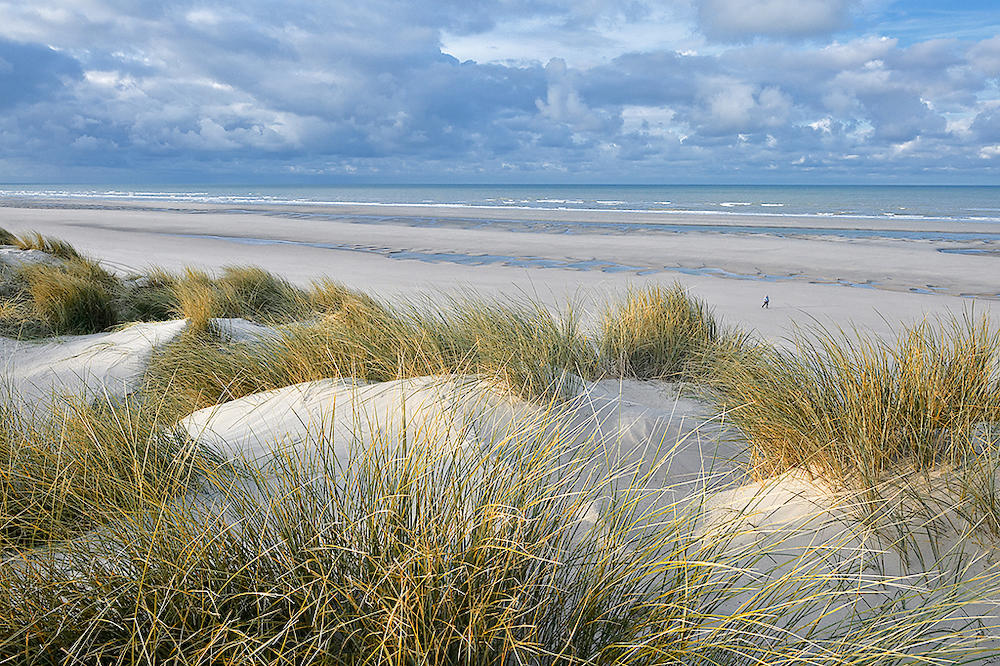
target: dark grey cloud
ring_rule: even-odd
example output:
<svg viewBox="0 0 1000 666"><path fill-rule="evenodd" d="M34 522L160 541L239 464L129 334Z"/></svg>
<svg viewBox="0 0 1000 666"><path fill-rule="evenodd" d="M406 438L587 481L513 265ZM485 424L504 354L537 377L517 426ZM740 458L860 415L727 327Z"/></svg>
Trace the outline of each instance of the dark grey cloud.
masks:
<svg viewBox="0 0 1000 666"><path fill-rule="evenodd" d="M0 109L6 108L60 95L69 83L81 77L82 71L77 60L43 45L37 44L24 44L0 38Z"/></svg>

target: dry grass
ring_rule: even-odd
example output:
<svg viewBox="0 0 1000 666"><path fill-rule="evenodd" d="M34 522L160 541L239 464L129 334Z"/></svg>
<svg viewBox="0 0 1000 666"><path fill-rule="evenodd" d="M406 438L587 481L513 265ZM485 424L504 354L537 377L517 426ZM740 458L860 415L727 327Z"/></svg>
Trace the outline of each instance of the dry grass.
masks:
<svg viewBox="0 0 1000 666"><path fill-rule="evenodd" d="M216 287L219 291L223 317L236 317L265 322L283 322L297 319L305 315L302 304L306 296L303 291L293 286L287 281L257 267L245 266L229 266L224 268L221 275L216 282Z"/></svg>
<svg viewBox="0 0 1000 666"><path fill-rule="evenodd" d="M450 307L412 306L396 309L370 298L346 293L337 310L330 310L311 322L279 326L277 337L250 343L228 343L212 335L189 336L154 355L149 373L151 383L161 387L170 386L171 399L191 410L266 390L329 377L351 377L370 382L439 374L479 374L518 395L543 402L564 392L571 374L589 374L594 364L592 352L571 313L557 318L541 307L504 305L474 300L454 301Z"/></svg>
<svg viewBox="0 0 1000 666"><path fill-rule="evenodd" d="M799 339L794 350L781 350L765 345L716 358L714 381L730 411L731 420L749 440L755 473L765 477L799 466L832 478L874 484L886 473L906 468L931 469L942 464L959 464L976 455L979 429L1000 419L1000 335L985 317L976 320L970 316L962 320L923 323L907 328L895 343L821 330Z"/></svg>
<svg viewBox="0 0 1000 666"><path fill-rule="evenodd" d="M210 324L210 320L218 315L220 308L217 291L214 286L212 278L205 272L187 268L172 286L174 299L176 303L175 310L176 315L187 319L192 330L199 332L207 331Z"/></svg>
<svg viewBox="0 0 1000 666"><path fill-rule="evenodd" d="M350 288L329 279L325 278L314 282L305 294L305 302L310 309L319 313L330 314L335 314L349 307L363 307L374 308L378 307L378 303L375 299L364 293Z"/></svg>
<svg viewBox="0 0 1000 666"><path fill-rule="evenodd" d="M62 260L56 263L27 263L19 266L0 269L0 295L3 305L0 315L0 333L16 337L35 337L68 333L91 333L101 331L120 322L115 302L121 289L121 282L94 262L83 257L68 243L33 233L18 237L5 233L16 247L42 251Z"/></svg>
<svg viewBox="0 0 1000 666"><path fill-rule="evenodd" d="M206 332L211 318L241 318L264 323L274 323L287 322L307 316L309 312L307 294L286 281L259 268L230 266L224 268L219 277L213 277L207 273L189 268L180 276L173 279L170 285L175 306L174 315L189 319L193 330Z"/></svg>
<svg viewBox="0 0 1000 666"><path fill-rule="evenodd" d="M698 504L663 507L652 474L611 460L599 441L584 444L550 422L473 445L447 447L426 433L410 433L402 443L359 432L345 467L331 453L346 444L319 433L312 449L278 456L266 471L223 460L175 434L176 419L198 407L309 380L346 376L372 382L434 374L477 374L522 397L553 405L543 420L558 416L557 399L575 377L610 376L682 379L710 376L730 418L747 437L757 476L804 468L859 487L905 468L950 474L945 508L914 491L932 514L954 509L986 536L1000 534L1000 466L986 425L998 419L998 335L983 319L912 327L894 344L822 333L803 339L794 351L778 350L721 330L708 308L676 287L637 290L605 315L600 331L586 336L571 310L557 315L534 303L504 304L473 298L393 306L326 280L302 291L259 269L228 268L218 278L192 269L178 276L161 271L123 282L78 257L58 265L6 271L0 281L0 321L36 325L37 333L104 328L126 320L188 316L193 332L155 354L142 389L124 402L65 400L55 415L23 414L0 401L0 661L5 663L334 664L874 664L959 662L981 655L980 626L940 622L997 595L1000 583L991 573L966 584L943 574L913 583L892 579L879 584L897 594L859 596L850 574L866 564L821 547L790 556L781 541L738 546L730 533L700 534ZM223 340L209 323L217 316L239 316L277 325L278 336L240 344ZM907 539L910 522L893 522Z"/></svg>
<svg viewBox="0 0 1000 666"><path fill-rule="evenodd" d="M624 302L608 308L602 320L599 341L599 354L606 373L614 376L647 379L682 379L690 376L694 365L706 348L719 342L724 335L707 304L690 296L679 283L667 288L655 286L632 290L627 294Z"/></svg>
<svg viewBox="0 0 1000 666"><path fill-rule="evenodd" d="M118 401L107 398L94 403L72 398L56 401L58 408L54 414L37 415L18 412L5 402L0 408L3 417L0 421L0 549L21 548L48 544L94 528L124 511L145 510L142 499L148 495L157 497L174 496L189 485L190 479L186 461L194 449L181 437L162 426L158 408L139 404L133 399Z"/></svg>
<svg viewBox="0 0 1000 666"><path fill-rule="evenodd" d="M192 330L204 332L213 317L240 317L264 323L286 322L308 317L315 308L322 311L332 295L332 285L318 286L309 294L257 267L225 267L218 277L190 268L178 276L158 268L123 279L109 274L92 261L83 257L68 243L33 233L18 237L0 229L0 239L22 249L36 249L62 259L59 264L29 264L16 269L6 268L0 272L0 331L12 337L37 337L65 333L95 333L123 323L135 321L157 321L180 317L190 319Z"/></svg>
<svg viewBox="0 0 1000 666"><path fill-rule="evenodd" d="M163 321L177 317L178 307L175 294L178 278L160 267L151 267L142 274L130 276L122 281L116 305L120 320L124 322L143 321Z"/></svg>
<svg viewBox="0 0 1000 666"><path fill-rule="evenodd" d="M56 334L83 334L104 330L118 322L114 304L117 280L94 263L83 259L71 259L59 265L33 264L23 266L18 270L26 283L26 291L36 318L44 324L49 331Z"/></svg>
<svg viewBox="0 0 1000 666"><path fill-rule="evenodd" d="M62 240L44 236L36 232L32 232L19 236L14 236L5 231L5 244L11 244L23 250L38 250L65 260L76 260L83 258L72 245Z"/></svg>
<svg viewBox="0 0 1000 666"><path fill-rule="evenodd" d="M359 433L349 464L337 464L330 452L345 444L318 434L313 450L279 456L267 472L205 458L171 459L175 474L142 474L138 487L132 468L148 457L148 438L117 426L69 447L72 493L53 481L62 465L53 455L18 472L20 487L41 500L29 503L33 524L56 535L46 522L69 502L72 516L93 516L101 528L82 537L29 549L31 539L9 541L17 565L0 567L0 659L13 663L326 664L774 664L889 664L972 658L981 653L976 629L941 622L988 595L993 577L963 589L943 577L899 594L861 599L849 583L816 576L832 563L830 552L808 550L773 572L759 564L777 544L735 546L724 532L708 538L696 534L697 514L681 509L642 510L659 495L634 468L606 462L599 449L571 444L550 428L517 429L472 448L451 449L417 435L402 444ZM176 484L193 466L202 492L179 501ZM604 507L591 527L578 522L596 503ZM113 405L99 420L128 423ZM74 447L91 451L101 441L98 455L78 455ZM83 433L100 427L88 419Z"/></svg>

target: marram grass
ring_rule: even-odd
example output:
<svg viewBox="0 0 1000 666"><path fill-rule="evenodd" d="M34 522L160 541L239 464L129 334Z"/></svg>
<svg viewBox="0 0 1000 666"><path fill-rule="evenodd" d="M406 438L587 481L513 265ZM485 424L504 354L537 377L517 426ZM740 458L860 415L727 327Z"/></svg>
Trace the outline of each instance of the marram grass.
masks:
<svg viewBox="0 0 1000 666"><path fill-rule="evenodd" d="M193 451L189 442L159 421L159 406L138 404L138 398L117 400L107 397L93 401L67 396L56 400L52 414L24 413L5 401L0 407L0 546L5 550L49 544L94 528L111 516L141 507L143 496L167 497L180 493L190 482L190 470L185 466Z"/></svg>
<svg viewBox="0 0 1000 666"><path fill-rule="evenodd" d="M33 308L35 316L51 332L57 334L81 334L104 330L117 323L117 314L114 308L114 296L118 283L112 276L92 262L83 259L73 258L60 265L38 264L23 266L20 272L27 284L27 293Z"/></svg>
<svg viewBox="0 0 1000 666"><path fill-rule="evenodd" d="M5 231L0 231L0 240L5 244L11 244L23 250L38 250L65 260L81 259L82 257L72 245L59 239L48 237L36 232L27 233L18 237Z"/></svg>
<svg viewBox="0 0 1000 666"><path fill-rule="evenodd" d="M595 356L571 312L556 316L539 306L498 304L477 300L456 300L443 308L425 304L394 307L346 291L325 313L308 322L278 326L275 336L248 342L227 342L209 330L201 335L187 336L155 353L149 367L149 379L184 412L259 392L328 377L347 377L373 382L440 374L478 374L519 396L545 401L565 390L575 377L594 374ZM320 285L314 290L329 295L332 285Z"/></svg>
<svg viewBox="0 0 1000 666"><path fill-rule="evenodd" d="M268 323L285 322L305 317L308 313L305 303L306 294L286 281L257 267L227 266L217 278L202 271L188 269L179 277L174 279L172 286L176 315L189 319L193 328L205 331L211 318L241 318Z"/></svg>
<svg viewBox="0 0 1000 666"><path fill-rule="evenodd" d="M264 323L286 322L307 318L315 311L323 311L322 294L333 286L318 286L310 294L257 267L227 266L216 276L190 268L177 275L152 267L144 274L122 278L107 272L96 263L84 257L66 242L33 233L17 236L0 228L0 244L11 244L21 249L36 249L51 255L57 261L22 265L16 268L0 266L0 332L13 337L39 337L69 333L96 333L118 325L135 321L160 321L178 317L189 319L192 329L204 331L213 317L240 317Z"/></svg>
<svg viewBox="0 0 1000 666"><path fill-rule="evenodd" d="M99 428L89 440L115 456L82 456L74 476L102 484L71 495L57 491L50 478L60 470L57 458L29 468L19 482L58 505L67 498L97 518L91 530L47 545L10 541L0 573L0 657L5 663L198 664L865 664L942 663L981 656L980 624L954 621L996 586L995 576L985 576L968 587L934 575L900 594L879 595L879 577L869 577L864 599L849 582L819 575L831 566L831 552L807 549L772 571L760 566L771 550L788 552L781 541L740 546L730 533L701 534L694 508L664 505L650 475L597 454L597 443L582 444L544 422L548 414L534 427L510 429L472 448L443 446L429 427L399 443L384 439L379 429L356 433L348 463L338 463L331 453L339 444L317 424L316 448L286 450L276 441L273 464L264 470L198 453L171 460L176 473L152 476L166 481L139 485L125 463L145 457L128 427ZM125 425L134 419L110 403L90 417ZM199 494L179 495L177 479L197 480ZM103 458L119 459L123 473L108 473ZM112 511L108 501L130 494L132 499ZM59 512L46 509L35 516L40 525Z"/></svg>
<svg viewBox="0 0 1000 666"><path fill-rule="evenodd" d="M1000 333L988 318L968 315L964 319L922 322L905 328L894 342L820 329L797 339L793 349L781 349L761 344L718 355L713 362L713 380L732 422L749 441L755 474L765 477L800 467L828 477L870 484L902 469L932 469L943 464L955 465L974 458L983 450L983 431L1000 422Z"/></svg>
<svg viewBox="0 0 1000 666"><path fill-rule="evenodd" d="M732 334L723 331L706 303L689 295L679 283L668 287L654 286L629 290L623 302L611 305L605 312L600 326L598 352L606 371L613 376L647 379L688 379L704 350L720 343L723 338Z"/></svg>

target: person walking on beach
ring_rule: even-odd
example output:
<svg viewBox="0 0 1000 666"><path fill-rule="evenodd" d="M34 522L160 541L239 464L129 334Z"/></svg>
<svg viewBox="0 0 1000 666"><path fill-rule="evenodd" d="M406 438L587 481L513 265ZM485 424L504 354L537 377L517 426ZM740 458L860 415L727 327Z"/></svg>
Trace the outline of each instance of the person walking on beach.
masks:
<svg viewBox="0 0 1000 666"><path fill-rule="evenodd" d="M769 309L769 297L770 296L766 295L765 296L762 303L761 308L768 309Z"/></svg>

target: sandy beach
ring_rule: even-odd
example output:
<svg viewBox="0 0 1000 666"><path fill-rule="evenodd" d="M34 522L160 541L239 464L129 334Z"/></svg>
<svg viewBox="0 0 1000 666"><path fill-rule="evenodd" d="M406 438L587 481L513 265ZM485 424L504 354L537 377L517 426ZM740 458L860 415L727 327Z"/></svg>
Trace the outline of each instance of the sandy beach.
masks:
<svg viewBox="0 0 1000 666"><path fill-rule="evenodd" d="M685 215L647 212L368 205L255 207L245 211L222 205L103 201L9 202L0 210L0 226L15 232L34 231L62 238L119 271L140 270L155 264L173 270L189 266L212 269L235 264L256 264L302 285L323 276L388 297L408 297L467 289L485 294L529 295L554 305L574 301L586 320L594 315L607 297L637 284L680 282L713 305L725 321L748 327L775 341L814 323L889 333L896 325L929 315L995 311L1000 291L1000 224L893 219L790 217L739 215ZM770 309L760 308L764 295L770 296Z"/></svg>

